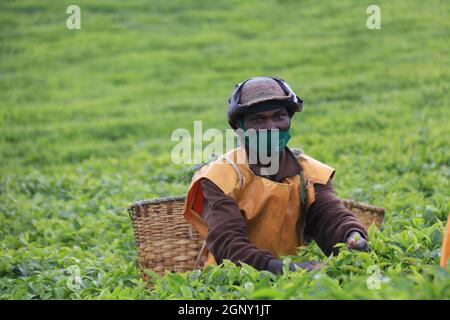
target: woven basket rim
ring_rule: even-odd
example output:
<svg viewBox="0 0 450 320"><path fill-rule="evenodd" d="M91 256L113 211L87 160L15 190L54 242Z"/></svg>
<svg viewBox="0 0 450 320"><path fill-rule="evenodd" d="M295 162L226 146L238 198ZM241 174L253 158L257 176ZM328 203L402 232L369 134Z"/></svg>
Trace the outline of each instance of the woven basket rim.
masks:
<svg viewBox="0 0 450 320"><path fill-rule="evenodd" d="M343 203L344 202L350 203L349 207L351 208L355 208L360 209L364 211L368 211L377 213L379 215L384 218L385 213L385 209L382 207L377 206L365 203L354 201L356 200L342 199Z"/></svg>
<svg viewBox="0 0 450 320"><path fill-rule="evenodd" d="M135 208L153 204L158 204L162 203L180 201L180 200L184 201L185 197L183 194L178 196L169 196L157 198L141 200L136 201L128 206L128 211L130 212ZM346 199L342 199L343 202L351 203L351 207L357 208L366 211L376 212L379 215L384 217L385 209L381 207L369 204L358 202L356 200Z"/></svg>
<svg viewBox="0 0 450 320"><path fill-rule="evenodd" d="M151 199L139 200L132 203L128 205L128 211L130 211L137 207L140 207L152 204L157 204L167 202L173 202L182 200L184 201L185 200L185 196L166 196L168 197L153 198Z"/></svg>

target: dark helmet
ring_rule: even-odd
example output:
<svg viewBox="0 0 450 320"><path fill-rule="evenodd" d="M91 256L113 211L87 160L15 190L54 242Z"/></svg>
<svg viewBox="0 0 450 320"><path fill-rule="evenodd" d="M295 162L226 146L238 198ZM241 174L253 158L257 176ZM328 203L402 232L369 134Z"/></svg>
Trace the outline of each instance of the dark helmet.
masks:
<svg viewBox="0 0 450 320"><path fill-rule="evenodd" d="M237 129L237 122L240 117L245 114L278 108L286 108L290 117L292 117L294 113L302 110L303 100L298 97L284 80L276 77L268 77L267 76L250 78L236 85L228 101L228 122L233 129Z"/></svg>

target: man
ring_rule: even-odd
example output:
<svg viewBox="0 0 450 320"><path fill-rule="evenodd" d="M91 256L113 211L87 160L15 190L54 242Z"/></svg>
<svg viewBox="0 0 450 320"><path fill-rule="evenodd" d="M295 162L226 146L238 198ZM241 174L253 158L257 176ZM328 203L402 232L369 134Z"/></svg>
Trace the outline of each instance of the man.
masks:
<svg viewBox="0 0 450 320"><path fill-rule="evenodd" d="M229 100L228 122L240 137L241 146L205 165L196 172L189 189L184 208L184 216L194 228L206 237L205 248L209 263L220 263L226 258L238 264L243 261L259 270L267 270L277 274L282 273L283 265L280 256L294 255L307 238L313 239L328 256L336 251L335 244L345 242L350 249L367 250L367 233L364 227L334 194L332 183L335 169L300 152L294 152L286 146L290 136L291 119L295 113L301 111L303 102L284 80L274 77L255 77L246 80L236 86ZM318 262L306 261L301 263L291 263L290 270L298 267L310 270L321 266ZM264 152L272 159L267 163L260 160ZM274 161L278 164L275 172L267 170ZM256 162L249 161L256 152ZM251 131L254 139L249 139Z"/></svg>

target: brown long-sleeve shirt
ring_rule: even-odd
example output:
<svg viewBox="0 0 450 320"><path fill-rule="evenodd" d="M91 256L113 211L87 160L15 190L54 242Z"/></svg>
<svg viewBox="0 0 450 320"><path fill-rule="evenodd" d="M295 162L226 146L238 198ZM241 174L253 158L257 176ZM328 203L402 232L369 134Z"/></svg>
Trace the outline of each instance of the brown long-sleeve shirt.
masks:
<svg viewBox="0 0 450 320"><path fill-rule="evenodd" d="M241 213L235 200L225 194L210 180L202 179L201 184L204 200L202 217L208 227L208 234L206 238L206 244L208 249L214 256L217 262L221 263L223 259L228 259L236 263L243 262L251 265L260 270L272 270L273 263L276 259L271 252L259 249L249 242L245 218ZM367 240L367 233L365 228L348 209L343 206L342 202L334 193L331 180L325 185L315 184L315 200L307 212L305 219L305 236L313 238L327 256L334 252L333 246L337 243L344 242L352 232L357 231ZM266 178L279 182L285 177L293 176L300 173L301 168L297 160L287 147L280 155L279 170L275 176L266 176ZM256 165L249 165L255 174L260 175L260 167Z"/></svg>

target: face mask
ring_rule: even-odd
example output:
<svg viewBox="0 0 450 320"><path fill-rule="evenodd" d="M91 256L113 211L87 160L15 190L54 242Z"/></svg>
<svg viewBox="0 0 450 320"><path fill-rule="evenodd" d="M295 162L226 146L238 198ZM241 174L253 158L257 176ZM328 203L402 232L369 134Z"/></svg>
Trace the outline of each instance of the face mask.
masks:
<svg viewBox="0 0 450 320"><path fill-rule="evenodd" d="M270 156L272 152L272 148L275 148L274 152L281 152L286 146L291 137L290 132L290 128L278 130L278 141L272 141L272 135L274 134L274 130L266 130L262 131L256 130L252 133L249 133L247 128L245 128L242 118L239 123L242 130L246 133L245 138L245 144L248 148L253 150L259 153L261 150L262 154L265 154ZM272 147L272 142L276 144Z"/></svg>

